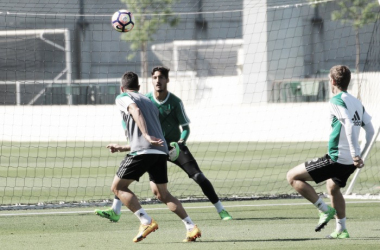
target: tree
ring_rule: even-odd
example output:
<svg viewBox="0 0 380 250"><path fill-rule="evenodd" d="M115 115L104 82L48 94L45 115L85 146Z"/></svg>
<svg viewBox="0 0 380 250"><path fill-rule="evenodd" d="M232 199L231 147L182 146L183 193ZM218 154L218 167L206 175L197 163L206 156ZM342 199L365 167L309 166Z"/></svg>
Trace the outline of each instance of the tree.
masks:
<svg viewBox="0 0 380 250"><path fill-rule="evenodd" d="M357 75L358 91L358 99L361 99L361 84L359 80L359 74L360 70L359 66L360 60L360 46L359 29L368 24L376 22L377 16L377 9L379 5L378 0L338 0L334 2L338 5L339 9L332 12L331 17L332 20L340 20L343 24L348 23L352 25L355 31L355 35L356 57L355 66ZM314 2L314 0L310 0L310 1Z"/></svg>
<svg viewBox="0 0 380 250"><path fill-rule="evenodd" d="M377 18L377 14L376 9L379 5L376 0L340 0L336 2L340 8L340 9L332 12L332 20L341 20L342 23L350 23L353 27L355 32L356 46L356 60L355 64L356 72L359 73L360 52L360 48L359 29L368 24L374 23Z"/></svg>
<svg viewBox="0 0 380 250"><path fill-rule="evenodd" d="M146 79L148 75L147 50L148 43L154 41L154 36L163 24L167 24L171 27L177 26L179 19L176 15L173 15L172 6L179 0L120 0L127 5L127 9L132 12L135 21L135 25L132 31L127 33L122 34L121 39L131 43L130 48L134 53L129 54L127 58L132 59L136 54L136 52L140 50L141 60L142 77Z"/></svg>

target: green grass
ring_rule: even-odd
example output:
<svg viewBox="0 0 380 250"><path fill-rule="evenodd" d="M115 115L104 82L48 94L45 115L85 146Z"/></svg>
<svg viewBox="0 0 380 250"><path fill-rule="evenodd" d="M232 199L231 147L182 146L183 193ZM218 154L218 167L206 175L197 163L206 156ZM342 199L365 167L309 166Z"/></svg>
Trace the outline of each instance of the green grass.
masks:
<svg viewBox="0 0 380 250"><path fill-rule="evenodd" d="M1 249L26 249L30 250L53 249L152 249L156 250L179 249L183 250L190 249L356 249L379 249L380 241L380 218L379 201L347 201L347 226L351 239L337 240L323 238L335 229L334 219L319 233L313 232L318 219L316 208L303 199L272 200L223 202L235 220L230 221L221 221L213 207L208 203L185 203L184 205L192 219L202 229L202 238L194 243L181 243L185 236L185 228L182 222L161 204L143 206L159 224L159 230L153 233L140 243L133 243L132 238L136 235L139 224L138 219L131 213L123 210L123 214L119 223L112 223L93 214L93 208L81 208L50 210L0 211L0 235Z"/></svg>
<svg viewBox="0 0 380 250"><path fill-rule="evenodd" d="M7 205L19 203L26 204L46 203L101 200L113 198L109 188L113 177L124 154L110 154L105 147L106 143L94 142L2 142L0 148L1 152L0 161L0 205ZM286 180L286 174L289 169L303 162L323 155L326 151L326 142L302 142L294 143L286 142L268 143L249 142L221 143L190 143L189 147L196 159L201 169L212 183L220 198L243 197L282 194L289 194L294 192ZM379 193L380 181L380 146L378 143L371 153L355 187L355 192L363 194L370 193ZM195 197L205 197L199 188L179 167L169 164L169 189L171 193L180 198ZM139 183L133 184L133 189L140 198L152 198L146 174ZM326 189L322 184L316 187L318 192L322 192Z"/></svg>

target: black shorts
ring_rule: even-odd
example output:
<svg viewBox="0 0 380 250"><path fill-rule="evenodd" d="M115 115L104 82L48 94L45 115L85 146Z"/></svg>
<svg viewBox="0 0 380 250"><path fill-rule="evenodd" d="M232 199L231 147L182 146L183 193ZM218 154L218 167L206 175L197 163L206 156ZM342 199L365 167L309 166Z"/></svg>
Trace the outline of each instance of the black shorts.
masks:
<svg viewBox="0 0 380 250"><path fill-rule="evenodd" d="M133 155L127 154L124 160L120 164L120 166L116 174L119 178L124 179L130 179L138 181L141 176L146 172L149 172L149 180L157 184L161 184L168 183L167 170L167 154L151 154Z"/></svg>
<svg viewBox="0 0 380 250"><path fill-rule="evenodd" d="M327 153L325 156L311 160L312 161L305 162L305 166L307 171L316 183L322 182L331 178L334 182L336 184L340 187L345 187L348 179L351 174L357 169L353 164L347 165L341 164L333 161Z"/></svg>
<svg viewBox="0 0 380 250"><path fill-rule="evenodd" d="M192 178L195 174L200 173L201 173L201 171L195 159L192 155L187 146L180 144L179 145L181 150L179 156L176 161L172 162L174 161L167 160L175 164L185 171L189 177L190 178Z"/></svg>

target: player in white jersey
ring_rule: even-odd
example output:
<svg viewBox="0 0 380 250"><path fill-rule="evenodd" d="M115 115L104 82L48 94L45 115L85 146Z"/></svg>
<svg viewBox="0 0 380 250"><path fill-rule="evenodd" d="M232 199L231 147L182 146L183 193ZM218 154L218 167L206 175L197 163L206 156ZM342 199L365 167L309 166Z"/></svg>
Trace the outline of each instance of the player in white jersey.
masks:
<svg viewBox="0 0 380 250"><path fill-rule="evenodd" d="M347 66L338 65L331 68L329 76L331 88L334 95L329 102L330 108L331 130L328 146L328 153L324 156L301 164L290 170L287 174L287 179L290 184L295 190L312 203L319 209L319 221L315 229L318 233L335 215L336 221L336 228L334 232L327 236L327 238L340 239L350 237L346 227L346 221L345 200L339 188L345 187L348 178L357 168L361 168L365 165L361 158L361 154L368 146L374 135L374 129L371 121L371 117L365 110L360 101L347 92L351 77L351 72ZM331 199L332 207L328 206L318 195L312 186L306 182L311 181L319 183L327 180L326 186ZM358 138L361 126L366 131L364 148L360 149Z"/></svg>

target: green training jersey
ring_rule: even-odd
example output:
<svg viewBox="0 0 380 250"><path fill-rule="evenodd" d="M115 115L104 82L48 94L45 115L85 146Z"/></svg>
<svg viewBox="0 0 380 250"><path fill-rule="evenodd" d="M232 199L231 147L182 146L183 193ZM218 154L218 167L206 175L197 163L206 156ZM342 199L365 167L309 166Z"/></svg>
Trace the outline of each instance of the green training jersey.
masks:
<svg viewBox="0 0 380 250"><path fill-rule="evenodd" d="M182 102L180 98L169 92L165 100L161 101L161 102L157 100L152 92L145 95L155 104L159 111L159 118L165 139L169 145L170 142L177 142L180 138L182 130L181 132L180 126L184 126L189 125L190 121L186 113Z"/></svg>
<svg viewBox="0 0 380 250"><path fill-rule="evenodd" d="M328 147L328 153L333 161L347 165L353 164L353 156L360 156L360 147L358 139L359 139L360 128L371 121L371 117L365 110L360 101L347 92L341 92L330 99L329 105L330 107L331 132Z"/></svg>

